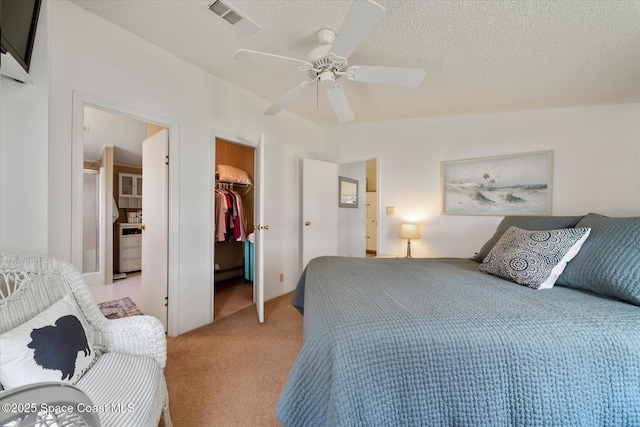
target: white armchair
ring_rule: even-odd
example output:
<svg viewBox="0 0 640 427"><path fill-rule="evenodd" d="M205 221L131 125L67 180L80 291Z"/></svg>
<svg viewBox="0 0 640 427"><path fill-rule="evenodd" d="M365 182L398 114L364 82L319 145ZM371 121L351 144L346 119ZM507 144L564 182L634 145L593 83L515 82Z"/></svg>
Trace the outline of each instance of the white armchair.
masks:
<svg viewBox="0 0 640 427"><path fill-rule="evenodd" d="M113 320L106 319L93 299L86 284L78 270L70 264L47 256L14 253L2 251L0 255L0 333L0 337L35 318L68 295L75 304L90 347L96 356L79 379L70 382L89 396L96 409L102 426L157 426L162 416L165 427L171 427L168 404L168 394L163 372L166 361L166 339L164 329L159 320L150 316L136 316ZM0 347L0 356L4 352L6 357L7 352ZM6 362L0 357L0 365Z"/></svg>

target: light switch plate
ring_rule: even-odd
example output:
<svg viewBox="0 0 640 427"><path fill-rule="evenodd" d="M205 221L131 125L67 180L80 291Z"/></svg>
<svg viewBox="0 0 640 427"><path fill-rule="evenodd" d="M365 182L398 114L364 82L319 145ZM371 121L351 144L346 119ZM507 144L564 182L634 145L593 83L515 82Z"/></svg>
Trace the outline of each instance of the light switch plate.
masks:
<svg viewBox="0 0 640 427"><path fill-rule="evenodd" d="M394 215L394 207L392 206L387 206L386 209L386 214L389 215Z"/></svg>

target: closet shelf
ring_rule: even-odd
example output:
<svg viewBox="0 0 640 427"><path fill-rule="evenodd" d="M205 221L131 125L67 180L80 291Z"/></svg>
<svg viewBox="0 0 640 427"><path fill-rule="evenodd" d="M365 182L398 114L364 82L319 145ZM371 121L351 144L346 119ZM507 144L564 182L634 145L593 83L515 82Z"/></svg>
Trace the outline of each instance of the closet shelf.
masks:
<svg viewBox="0 0 640 427"><path fill-rule="evenodd" d="M252 184L239 183L226 181L215 180L215 189L226 189L237 190L238 188L242 188L244 192L241 196L244 197L249 193L253 186Z"/></svg>

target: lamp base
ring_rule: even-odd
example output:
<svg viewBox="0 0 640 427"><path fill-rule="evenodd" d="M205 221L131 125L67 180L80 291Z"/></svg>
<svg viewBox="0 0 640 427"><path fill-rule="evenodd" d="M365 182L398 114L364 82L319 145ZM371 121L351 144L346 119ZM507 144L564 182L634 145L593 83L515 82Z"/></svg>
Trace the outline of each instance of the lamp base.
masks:
<svg viewBox="0 0 640 427"><path fill-rule="evenodd" d="M408 239L407 244L407 254L405 258L412 258L411 253L411 243L410 239Z"/></svg>

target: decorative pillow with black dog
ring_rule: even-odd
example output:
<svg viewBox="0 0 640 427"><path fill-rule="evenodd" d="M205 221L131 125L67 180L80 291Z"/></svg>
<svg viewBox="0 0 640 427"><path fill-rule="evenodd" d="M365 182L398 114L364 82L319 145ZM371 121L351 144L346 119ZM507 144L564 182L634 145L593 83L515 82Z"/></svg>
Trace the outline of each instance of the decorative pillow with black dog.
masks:
<svg viewBox="0 0 640 427"><path fill-rule="evenodd" d="M0 383L7 389L31 383L48 381L67 382L75 384L92 364L96 356L88 340L86 332L81 322L77 306L68 294L46 310L27 322L0 336Z"/></svg>

